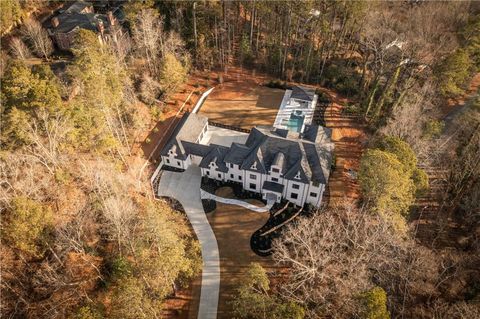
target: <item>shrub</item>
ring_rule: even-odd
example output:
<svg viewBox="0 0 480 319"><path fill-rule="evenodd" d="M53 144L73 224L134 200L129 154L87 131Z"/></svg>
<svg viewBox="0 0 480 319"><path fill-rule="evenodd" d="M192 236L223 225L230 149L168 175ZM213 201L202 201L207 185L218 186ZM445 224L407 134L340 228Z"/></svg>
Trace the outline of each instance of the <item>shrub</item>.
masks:
<svg viewBox="0 0 480 319"><path fill-rule="evenodd" d="M69 172L63 169L59 168L55 170L54 176L56 181L61 184L65 185L71 182L72 181L72 177Z"/></svg>
<svg viewBox="0 0 480 319"><path fill-rule="evenodd" d="M438 138L441 134L446 124L442 121L432 120L430 120L425 123L425 125L423 129L423 135L424 137L429 139L434 138Z"/></svg>
<svg viewBox="0 0 480 319"><path fill-rule="evenodd" d="M340 93L347 96L353 96L357 95L360 91L358 85L358 75L355 71L342 65L332 64L325 68L321 81L321 85L324 86L336 89Z"/></svg>
<svg viewBox="0 0 480 319"><path fill-rule="evenodd" d="M4 225L2 234L10 243L14 247L34 257L41 257L46 249L53 221L52 213L50 208L26 197L21 196L13 199L12 204L12 208L8 211Z"/></svg>
<svg viewBox="0 0 480 319"><path fill-rule="evenodd" d="M390 319L390 315L387 308L387 296L385 291L380 287L375 287L363 293L360 297L363 305L362 318L369 319Z"/></svg>
<svg viewBox="0 0 480 319"><path fill-rule="evenodd" d="M99 310L95 307L87 305L88 306L83 306L77 309L77 310L73 315L73 316L69 318L73 319L101 319L105 318L101 311Z"/></svg>
<svg viewBox="0 0 480 319"><path fill-rule="evenodd" d="M329 104L331 102L327 94L322 91L318 89L316 89L315 92L318 96L317 104Z"/></svg>
<svg viewBox="0 0 480 319"><path fill-rule="evenodd" d="M361 113L361 109L356 105L347 105L342 108L342 112L345 114L352 115L357 115Z"/></svg>
<svg viewBox="0 0 480 319"><path fill-rule="evenodd" d="M132 275L133 269L132 265L131 264L128 260L123 257L118 257L114 259L107 265L110 277L110 280L113 282L122 278Z"/></svg>
<svg viewBox="0 0 480 319"><path fill-rule="evenodd" d="M424 170L417 168L412 172L412 177L414 184L416 188L416 194L417 196L421 196L425 194L429 189L429 181L428 176Z"/></svg>
<svg viewBox="0 0 480 319"><path fill-rule="evenodd" d="M282 82L281 80L271 80L266 83L263 85L270 88L274 88L281 89L285 90L289 88L286 82Z"/></svg>

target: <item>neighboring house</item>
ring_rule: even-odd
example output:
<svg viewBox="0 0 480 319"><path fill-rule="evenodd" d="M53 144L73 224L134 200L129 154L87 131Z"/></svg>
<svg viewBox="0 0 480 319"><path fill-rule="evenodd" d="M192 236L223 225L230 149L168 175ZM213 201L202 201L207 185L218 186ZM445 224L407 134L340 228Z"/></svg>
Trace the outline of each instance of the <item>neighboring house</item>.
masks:
<svg viewBox="0 0 480 319"><path fill-rule="evenodd" d="M61 9L58 14L51 18L50 23L47 28L50 35L61 50L70 50L74 42L77 32L81 29L89 30L95 32L98 36L99 41L103 43L111 38L115 38L118 32L121 32L121 28L114 27L118 24L116 17L111 10L106 14L101 14L95 13L91 3L83 1L76 1L70 5L66 5Z"/></svg>
<svg viewBox="0 0 480 319"><path fill-rule="evenodd" d="M251 130L245 143L234 143L229 147L213 144L208 145L200 144L209 127L207 118L197 114L186 113L173 133L171 138L161 152L161 165L184 169L188 168L191 164L200 166L202 176L220 181L240 183L245 190L260 193L265 200L269 193L274 195L278 203L282 198L302 207L306 203L316 206L320 206L329 176L334 145L331 141L331 129L315 125L307 125L302 134L284 129L272 127L256 127Z"/></svg>

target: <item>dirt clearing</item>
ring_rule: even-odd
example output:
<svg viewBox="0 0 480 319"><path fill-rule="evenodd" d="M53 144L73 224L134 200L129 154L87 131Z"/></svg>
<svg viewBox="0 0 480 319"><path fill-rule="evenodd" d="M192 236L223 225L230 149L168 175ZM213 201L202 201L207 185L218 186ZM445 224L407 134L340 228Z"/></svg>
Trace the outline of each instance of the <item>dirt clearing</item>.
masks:
<svg viewBox="0 0 480 319"><path fill-rule="evenodd" d="M244 129L250 129L255 126L260 125L273 125L284 94L284 90L267 88L260 85L253 81L242 80L225 83L216 87L205 101L199 113L208 117L211 121L233 126L240 127Z"/></svg>
<svg viewBox="0 0 480 319"><path fill-rule="evenodd" d="M359 163L367 137L365 130L365 126L358 117L344 114L342 111L343 106L347 103L347 100L341 98L333 91L322 89L327 93L332 101L325 112L326 127L332 128L332 140L335 144L335 148L334 152L336 160L336 167L331 174L328 182L326 198L330 207L342 204L346 202L358 199L360 195L358 182L356 178L356 173L359 167Z"/></svg>

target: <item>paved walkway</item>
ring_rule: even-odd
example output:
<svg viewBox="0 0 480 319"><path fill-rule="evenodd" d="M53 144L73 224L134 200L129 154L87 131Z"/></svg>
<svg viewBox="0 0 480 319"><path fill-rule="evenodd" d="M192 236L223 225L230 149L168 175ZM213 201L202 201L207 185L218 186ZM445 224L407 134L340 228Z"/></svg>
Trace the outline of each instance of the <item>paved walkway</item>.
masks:
<svg viewBox="0 0 480 319"><path fill-rule="evenodd" d="M182 205L187 215L201 245L202 259L203 264L202 273L202 283L198 314L197 318L202 319L216 319L217 313L220 283L220 276L219 253L217 241L204 212L200 197L200 193L201 175L198 167L192 165L189 169L182 173L163 171L159 184L158 191L158 195L170 197L177 199Z"/></svg>
<svg viewBox="0 0 480 319"><path fill-rule="evenodd" d="M271 208L275 202L275 199L268 198L267 201L267 205L266 205L262 207L256 206L247 202L240 200L228 198L220 197L205 191L201 189L200 191L200 195L201 199L211 199L222 203L235 205L240 206L241 206L250 210L261 213L262 212L268 212Z"/></svg>

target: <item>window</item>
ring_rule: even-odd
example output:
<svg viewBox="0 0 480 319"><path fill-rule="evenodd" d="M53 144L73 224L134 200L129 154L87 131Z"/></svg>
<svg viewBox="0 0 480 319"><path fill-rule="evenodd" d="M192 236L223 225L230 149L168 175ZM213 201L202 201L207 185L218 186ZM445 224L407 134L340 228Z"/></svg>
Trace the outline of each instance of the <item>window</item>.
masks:
<svg viewBox="0 0 480 319"><path fill-rule="evenodd" d="M250 183L250 188L252 189L256 189L256 184L252 183Z"/></svg>
<svg viewBox="0 0 480 319"><path fill-rule="evenodd" d="M257 178L258 177L254 174L250 174L250 178L253 180L256 180Z"/></svg>
<svg viewBox="0 0 480 319"><path fill-rule="evenodd" d="M234 168L234 164L231 163L230 166L230 168Z"/></svg>
<svg viewBox="0 0 480 319"><path fill-rule="evenodd" d="M234 175L232 174L230 174L230 178L233 179L234 177Z"/></svg>
<svg viewBox="0 0 480 319"><path fill-rule="evenodd" d="M221 178L222 177L220 173L218 174L218 178Z"/></svg>
<svg viewBox="0 0 480 319"><path fill-rule="evenodd" d="M279 173L279 169L277 168L272 168L272 172Z"/></svg>
<svg viewBox="0 0 480 319"><path fill-rule="evenodd" d="M292 198L290 199L298 199L298 194L296 193L291 193L290 197Z"/></svg>
<svg viewBox="0 0 480 319"><path fill-rule="evenodd" d="M311 192L310 195L312 197L317 197L317 193Z"/></svg>
<svg viewBox="0 0 480 319"><path fill-rule="evenodd" d="M167 157L166 162L168 165L170 162L170 161Z"/></svg>
<svg viewBox="0 0 480 319"><path fill-rule="evenodd" d="M206 171L206 175L209 176L210 176L210 172L208 171Z"/></svg>
<svg viewBox="0 0 480 319"><path fill-rule="evenodd" d="M299 184L294 184L293 182L292 187L294 189L299 189Z"/></svg>
<svg viewBox="0 0 480 319"><path fill-rule="evenodd" d="M239 180L242 180L242 176L240 174L239 176Z"/></svg>
<svg viewBox="0 0 480 319"><path fill-rule="evenodd" d="M177 165L180 166L181 166L181 162L179 161L177 161Z"/></svg>
<svg viewBox="0 0 480 319"><path fill-rule="evenodd" d="M273 178L272 176L271 180L274 182L278 182L278 178Z"/></svg>

